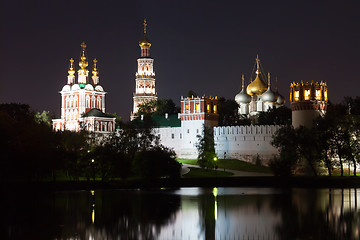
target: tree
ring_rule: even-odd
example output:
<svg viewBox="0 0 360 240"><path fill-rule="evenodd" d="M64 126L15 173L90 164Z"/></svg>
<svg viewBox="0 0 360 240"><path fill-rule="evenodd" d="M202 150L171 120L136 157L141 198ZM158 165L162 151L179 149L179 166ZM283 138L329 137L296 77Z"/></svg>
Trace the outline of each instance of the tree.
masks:
<svg viewBox="0 0 360 240"><path fill-rule="evenodd" d="M299 156L305 160L315 176L317 176L317 163L320 162L321 157L319 149L319 141L318 136L314 130L315 129L309 129L303 126L298 127L300 128L295 129L296 137L296 141L298 146Z"/></svg>
<svg viewBox="0 0 360 240"><path fill-rule="evenodd" d="M279 157L275 157L270 161L269 166L273 171L275 175L282 175L287 176L292 175L294 170L296 166L299 161L299 156L297 139L297 135L295 129L289 124L281 128L274 134L273 139L271 143L274 147L278 148L279 153Z"/></svg>
<svg viewBox="0 0 360 240"><path fill-rule="evenodd" d="M139 176L146 179L151 179L163 177L177 178L180 176L181 164L176 161L176 155L174 151L165 147L160 145L161 146L155 146L151 148L146 150L142 150L136 153L133 164L135 173Z"/></svg>
<svg viewBox="0 0 360 240"><path fill-rule="evenodd" d="M139 105L138 113L137 114L137 118L139 118L142 114L142 116L149 115L154 115L163 116L166 114L164 113L172 114L176 114L181 111L180 110L175 104L172 99L160 99L156 100L153 100L145 102Z"/></svg>
<svg viewBox="0 0 360 240"><path fill-rule="evenodd" d="M231 126L238 125L240 117L238 111L238 105L235 101L235 100L230 99L226 99L222 97L218 99L218 106L219 122L219 126Z"/></svg>
<svg viewBox="0 0 360 240"><path fill-rule="evenodd" d="M281 106L283 107L276 108L272 108L265 112L260 112L260 113L257 120L257 125L282 125L291 124L291 120L292 114L291 109L290 109L285 106Z"/></svg>
<svg viewBox="0 0 360 240"><path fill-rule="evenodd" d="M43 123L49 126L51 126L52 120L52 116L51 116L49 111L45 111L45 109L42 113L38 112L36 112L34 118L35 116L35 121L39 124Z"/></svg>
<svg viewBox="0 0 360 240"><path fill-rule="evenodd" d="M217 158L215 151L214 140L213 129L203 124L202 135L197 135L198 141L196 145L198 152L198 158L197 162L198 164L201 168L210 169L214 168L216 166L215 162Z"/></svg>
<svg viewBox="0 0 360 240"><path fill-rule="evenodd" d="M192 97L196 97L198 95L192 90L188 90L187 95L187 97L192 98Z"/></svg>

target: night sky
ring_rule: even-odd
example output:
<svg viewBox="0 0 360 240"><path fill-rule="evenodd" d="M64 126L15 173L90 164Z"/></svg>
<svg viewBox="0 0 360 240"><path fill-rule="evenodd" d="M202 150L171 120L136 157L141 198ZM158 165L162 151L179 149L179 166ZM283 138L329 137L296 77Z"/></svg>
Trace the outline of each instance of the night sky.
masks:
<svg viewBox="0 0 360 240"><path fill-rule="evenodd" d="M60 118L61 101L59 92L66 83L70 57L74 58L77 71L82 41L86 42L89 65L88 69L92 71L92 59L97 57L100 74L100 83L108 93L106 97L106 110L110 113L116 112L128 121L132 106L132 98L135 87L135 75L137 68L137 59L140 55L139 41L143 35L143 18L148 20L148 38L152 44L150 54L154 59L154 67L156 75L156 88L159 98L171 98L178 106L181 95L185 96L190 89L201 95L210 95L233 99L240 90L242 73L248 81L258 53L265 72L270 72L272 77L278 76L278 85L280 93L285 96L289 105L289 84L294 81L327 81L330 101L338 103L346 96L357 96L359 91L360 19L359 11L360 3L347 5L339 1L288 1L283 4L275 4L270 1L246 1L149 1L4 1L0 2L0 103L18 102L28 104L37 111L48 110Z"/></svg>

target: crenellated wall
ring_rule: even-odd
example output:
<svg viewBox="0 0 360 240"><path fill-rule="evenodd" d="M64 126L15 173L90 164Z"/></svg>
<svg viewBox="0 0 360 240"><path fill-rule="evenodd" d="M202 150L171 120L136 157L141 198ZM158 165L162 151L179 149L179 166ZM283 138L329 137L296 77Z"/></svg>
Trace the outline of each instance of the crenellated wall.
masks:
<svg viewBox="0 0 360 240"><path fill-rule="evenodd" d="M232 158L254 163L254 160L258 154L263 161L262 164L267 164L268 160L278 153L277 149L272 146L271 143L273 134L282 126L279 125L252 125L248 126L234 126L214 127L214 138L216 154L217 154L219 158ZM183 123L182 127L154 128L154 133L160 137L161 144L174 150L179 158L184 158L193 159L197 158L197 154L196 143L198 139L196 136L202 134L202 126L193 124L191 127Z"/></svg>
<svg viewBox="0 0 360 240"><path fill-rule="evenodd" d="M249 126L232 126L214 127L214 139L216 152L219 158L233 158L250 162L253 162L256 156L259 155L261 159L263 159L265 165L269 159L274 155L277 155L278 153L277 149L272 146L271 143L273 134L282 126L278 125L251 125Z"/></svg>

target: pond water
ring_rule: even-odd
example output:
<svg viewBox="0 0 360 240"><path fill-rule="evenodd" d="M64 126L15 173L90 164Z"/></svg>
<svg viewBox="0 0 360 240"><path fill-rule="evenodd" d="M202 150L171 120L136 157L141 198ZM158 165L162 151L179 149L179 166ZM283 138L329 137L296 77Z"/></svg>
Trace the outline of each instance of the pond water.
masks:
<svg viewBox="0 0 360 240"><path fill-rule="evenodd" d="M45 193L33 193L29 191L22 193L7 193L1 200L2 211L0 223L1 239L147 239L285 239L359 239L360 217L360 189L282 189L260 188L181 188L179 189L76 191Z"/></svg>

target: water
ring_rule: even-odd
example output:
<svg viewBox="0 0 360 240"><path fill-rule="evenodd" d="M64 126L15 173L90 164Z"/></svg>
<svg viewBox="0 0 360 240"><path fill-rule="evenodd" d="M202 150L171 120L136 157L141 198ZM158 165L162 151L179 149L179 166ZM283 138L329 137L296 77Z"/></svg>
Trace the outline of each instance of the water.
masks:
<svg viewBox="0 0 360 240"><path fill-rule="evenodd" d="M21 193L7 193L1 197L0 239L147 239L285 239L359 239L360 217L360 189L288 189L284 190L265 188L182 188L180 189L134 190L75 191L47 193L33 193L29 191Z"/></svg>

